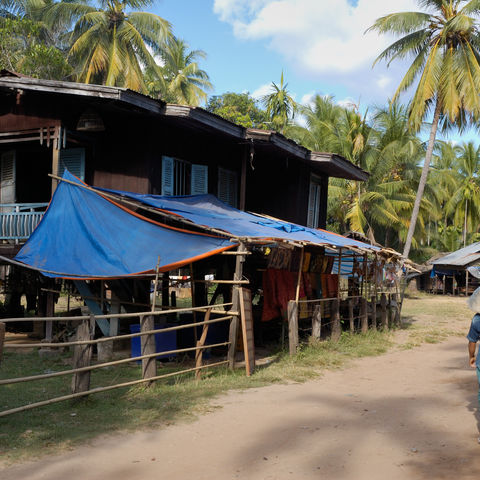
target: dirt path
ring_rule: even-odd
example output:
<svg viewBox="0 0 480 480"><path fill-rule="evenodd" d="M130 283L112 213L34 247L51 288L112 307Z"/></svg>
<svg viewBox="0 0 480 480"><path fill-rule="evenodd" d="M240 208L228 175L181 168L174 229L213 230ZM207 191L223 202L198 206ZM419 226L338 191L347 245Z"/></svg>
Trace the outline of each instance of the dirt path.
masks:
<svg viewBox="0 0 480 480"><path fill-rule="evenodd" d="M326 373L321 379L303 384L279 385L242 392L233 392L217 400L210 412L192 423L176 425L154 431L104 438L62 455L0 470L2 480L18 479L79 480L137 480L164 479L181 480L278 479L367 480L424 479L480 479L480 447L477 443L478 431L474 415L476 404L476 380L474 371L467 367L465 338L451 337L443 343L428 344L409 350L398 350L379 357L362 359L349 368Z"/></svg>

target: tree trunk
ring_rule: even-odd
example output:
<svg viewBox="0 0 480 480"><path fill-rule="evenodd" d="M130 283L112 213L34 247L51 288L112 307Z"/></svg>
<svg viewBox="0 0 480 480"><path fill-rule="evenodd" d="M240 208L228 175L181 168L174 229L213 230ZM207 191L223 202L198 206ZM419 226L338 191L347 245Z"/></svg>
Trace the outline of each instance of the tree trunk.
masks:
<svg viewBox="0 0 480 480"><path fill-rule="evenodd" d="M410 222L403 253L404 258L408 258L416 225L422 198L426 183L434 146L441 110L441 105L437 97L433 121L432 123L425 160L420 179Z"/></svg>
<svg viewBox="0 0 480 480"><path fill-rule="evenodd" d="M467 213L468 205L468 201L466 198L465 203L465 207L464 224L463 239L463 243L464 249L466 246L466 240L467 222Z"/></svg>

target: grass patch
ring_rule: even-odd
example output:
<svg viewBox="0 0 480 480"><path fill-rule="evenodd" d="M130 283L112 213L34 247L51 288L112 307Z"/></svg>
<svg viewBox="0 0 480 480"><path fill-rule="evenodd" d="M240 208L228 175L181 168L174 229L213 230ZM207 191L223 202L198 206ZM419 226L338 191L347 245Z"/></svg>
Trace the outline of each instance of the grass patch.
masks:
<svg viewBox="0 0 480 480"><path fill-rule="evenodd" d="M343 334L338 344L330 341L314 342L304 346L294 358L282 351L276 354L272 363L258 369L252 377L246 378L243 368L231 372L226 368L217 368L205 372L201 381L197 382L192 375L186 374L157 382L150 387L140 386L119 389L97 394L82 400L62 402L5 417L0 419L0 455L5 462L10 463L71 448L103 434L156 427L180 420L188 420L208 410L211 399L230 390L236 390L263 386L275 383L301 382L318 377L325 369L338 368L352 359L384 353L391 345L390 333L370 332L364 335ZM0 411L70 393L71 377L65 376L42 381L0 386ZM0 378L10 378L63 370L71 368L71 357L68 353L51 358L39 357L37 352L27 354L5 353L0 372ZM141 377L140 365L131 364L92 371L92 387L135 380ZM179 364L168 364L159 371L165 373L186 367Z"/></svg>

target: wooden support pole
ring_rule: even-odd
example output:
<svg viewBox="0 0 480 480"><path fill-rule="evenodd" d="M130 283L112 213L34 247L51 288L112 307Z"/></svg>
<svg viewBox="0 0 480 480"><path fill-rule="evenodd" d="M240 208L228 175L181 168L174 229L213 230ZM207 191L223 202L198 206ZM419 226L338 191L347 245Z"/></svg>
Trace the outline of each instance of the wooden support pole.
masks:
<svg viewBox="0 0 480 480"><path fill-rule="evenodd" d="M400 326L401 321L400 320L400 308L399 295L397 294L393 294L393 303L394 319L394 323L396 326Z"/></svg>
<svg viewBox="0 0 480 480"><path fill-rule="evenodd" d="M54 317L55 304L54 303L54 297L52 292L47 292L46 301L46 316L49 317ZM45 341L47 342L51 342L52 340L52 321L48 321L46 322L45 333Z"/></svg>
<svg viewBox="0 0 480 480"><path fill-rule="evenodd" d="M203 356L203 349L199 348L200 349L196 350L195 356L196 368L198 368L195 373L195 377L198 381L201 377L201 371L200 367L202 366ZM209 323L205 323L203 326L202 333L199 340L195 343L197 347L203 347L205 343L208 332ZM208 321L210 317L211 309L208 309L205 315L204 321Z"/></svg>
<svg viewBox="0 0 480 480"><path fill-rule="evenodd" d="M332 299L331 304L331 313L332 329L331 338L333 342L338 342L341 336L341 327L339 311L339 299Z"/></svg>
<svg viewBox="0 0 480 480"><path fill-rule="evenodd" d="M60 142L55 142L54 140L52 150L52 174L56 176L58 175L59 171L60 149L59 150L60 144ZM52 177L51 188L52 197L56 189L57 185L57 181L53 178Z"/></svg>
<svg viewBox="0 0 480 480"><path fill-rule="evenodd" d="M387 301L386 294L382 293L380 298L381 314L381 323L382 329L387 330L388 330L389 326L387 311Z"/></svg>
<svg viewBox="0 0 480 480"><path fill-rule="evenodd" d="M298 303L292 300L288 304L288 322L289 344L289 351L290 355L296 355L299 344L298 329Z"/></svg>
<svg viewBox="0 0 480 480"><path fill-rule="evenodd" d="M360 307L361 327L361 332L363 333L367 333L368 331L368 324L367 303L367 299L363 296L360 300Z"/></svg>
<svg viewBox="0 0 480 480"><path fill-rule="evenodd" d="M74 346L73 365L74 369L90 366L93 347L91 344ZM77 328L76 336L76 340L93 340L95 329L95 318L92 314L88 320L83 320ZM74 373L72 380L72 392L73 394L90 390L90 371Z"/></svg>
<svg viewBox="0 0 480 480"><path fill-rule="evenodd" d="M5 323L1 322L0 323L0 364L2 363L3 353L3 348L5 337L6 327Z"/></svg>
<svg viewBox="0 0 480 480"><path fill-rule="evenodd" d="M466 281L465 296L469 297L468 296L468 292L469 280L469 272L470 271L466 270Z"/></svg>
<svg viewBox="0 0 480 480"><path fill-rule="evenodd" d="M157 375L156 360L155 358L142 359L142 379L154 378ZM147 355L154 354L156 350L155 335L152 334L148 335L141 336L141 355ZM140 322L140 332L150 331L155 329L154 322L154 317L151 315L141 317Z"/></svg>
<svg viewBox="0 0 480 480"><path fill-rule="evenodd" d="M239 310L239 301L240 303L239 294L240 294L238 286L234 286L232 293L232 310L237 313L232 318L230 325L229 336L229 345L228 356L227 354L230 369L235 368L235 361L237 341L240 325L240 319L238 314ZM236 258L236 266L233 280L238 281L242 279L243 271L243 264L245 260L245 256L239 254ZM236 250L240 253L246 251L245 245L242 241Z"/></svg>
<svg viewBox="0 0 480 480"><path fill-rule="evenodd" d="M322 311L321 305L316 305L314 309L313 315L312 318L312 338L318 341L321 337L321 333Z"/></svg>
<svg viewBox="0 0 480 480"><path fill-rule="evenodd" d="M371 326L372 330L376 331L377 330L376 311L376 294L373 294L371 298Z"/></svg>
<svg viewBox="0 0 480 480"><path fill-rule="evenodd" d="M349 324L349 330L352 335L355 331L354 318L354 310L353 299L349 298L348 301Z"/></svg>
<svg viewBox="0 0 480 480"><path fill-rule="evenodd" d="M300 259L298 269L297 282L296 286L295 301L298 304L299 299L299 295L301 283L304 255L304 248L302 248L301 251ZM298 308L298 306L297 305L297 310Z"/></svg>
<svg viewBox="0 0 480 480"><path fill-rule="evenodd" d="M388 294L388 309L389 325L390 327L395 325L395 314L394 307L392 299L393 295L392 294Z"/></svg>

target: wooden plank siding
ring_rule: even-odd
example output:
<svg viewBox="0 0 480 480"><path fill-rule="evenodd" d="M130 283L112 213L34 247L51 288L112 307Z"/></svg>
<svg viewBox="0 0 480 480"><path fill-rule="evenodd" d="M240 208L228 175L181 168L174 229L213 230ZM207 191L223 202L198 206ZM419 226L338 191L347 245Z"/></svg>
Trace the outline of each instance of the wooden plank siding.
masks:
<svg viewBox="0 0 480 480"><path fill-rule="evenodd" d="M126 90L99 86L77 86L63 82L34 81L30 79L5 80L0 77L0 132L12 132L50 126L61 126L66 133L66 148L85 148L85 182L96 186L142 193L161 194L162 155L176 158L190 163L208 166L208 192L218 196L218 173L220 167L237 173L238 206L242 198L240 191L243 161L246 167L245 184L245 209L302 224L307 222L310 178L313 173L321 178L322 185L319 218L319 227L325 227L328 186L328 168L340 171L343 167L341 162L329 164L329 154L318 154L313 160L308 158L309 151L277 133L243 128L198 108L168 105ZM17 202L48 201L50 194L48 174L52 165L52 146L41 145L37 139L18 143L13 142L0 144L0 153L14 149L21 172L17 177ZM78 118L88 109L92 109L100 116L105 126L105 131L98 132L77 131ZM2 82L9 84L8 90Z"/></svg>

